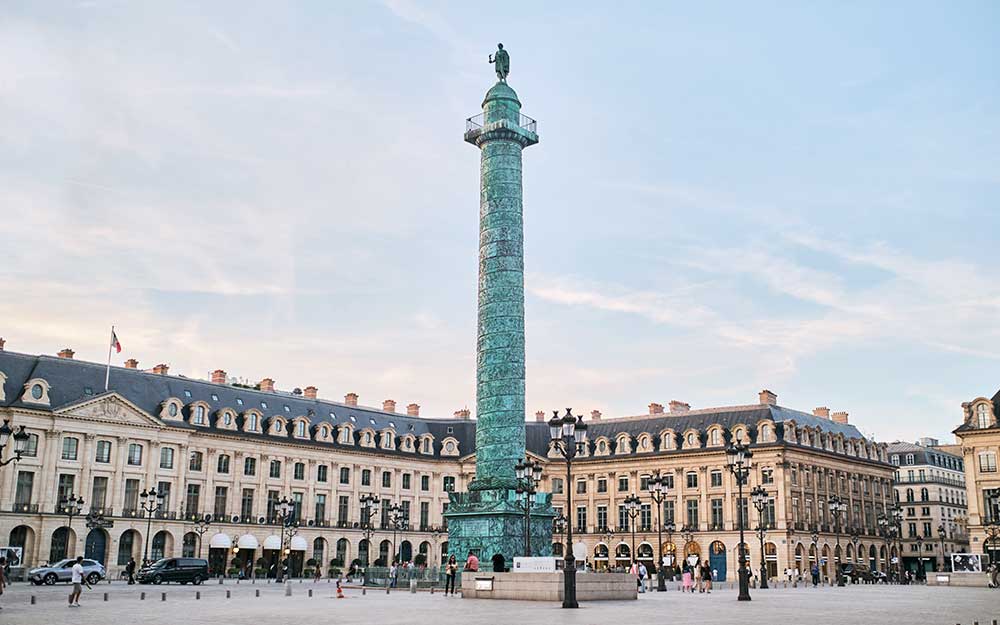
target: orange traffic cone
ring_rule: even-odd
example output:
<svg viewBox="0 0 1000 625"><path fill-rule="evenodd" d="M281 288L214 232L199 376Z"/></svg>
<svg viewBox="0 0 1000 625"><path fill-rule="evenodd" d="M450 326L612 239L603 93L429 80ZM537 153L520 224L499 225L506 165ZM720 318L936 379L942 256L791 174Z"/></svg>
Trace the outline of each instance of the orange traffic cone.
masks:
<svg viewBox="0 0 1000 625"><path fill-rule="evenodd" d="M341 586L341 582L338 578L337 583L337 594L336 596L338 599L345 598L342 587Z"/></svg>

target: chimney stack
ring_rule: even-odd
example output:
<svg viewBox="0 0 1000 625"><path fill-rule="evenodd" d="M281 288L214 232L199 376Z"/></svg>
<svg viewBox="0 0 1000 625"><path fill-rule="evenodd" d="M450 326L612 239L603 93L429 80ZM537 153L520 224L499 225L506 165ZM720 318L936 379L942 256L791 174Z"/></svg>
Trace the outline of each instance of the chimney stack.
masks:
<svg viewBox="0 0 1000 625"><path fill-rule="evenodd" d="M536 422L546 422L546 413L543 411L537 411L535 414L535 418Z"/></svg>
<svg viewBox="0 0 1000 625"><path fill-rule="evenodd" d="M469 420L471 413L468 408L464 408L454 412L454 417L457 419Z"/></svg>
<svg viewBox="0 0 1000 625"><path fill-rule="evenodd" d="M151 371L156 374L166 375L168 374L169 366L161 363L155 366Z"/></svg>
<svg viewBox="0 0 1000 625"><path fill-rule="evenodd" d="M226 384L226 371L219 369L215 369L211 374L211 382L215 384Z"/></svg>
<svg viewBox="0 0 1000 625"><path fill-rule="evenodd" d="M383 401L383 411L386 412L395 413L396 407L396 403L393 399L388 399Z"/></svg>
<svg viewBox="0 0 1000 625"><path fill-rule="evenodd" d="M305 397L309 399L317 399L318 388L314 386L310 385L305 388L303 392Z"/></svg>
<svg viewBox="0 0 1000 625"><path fill-rule="evenodd" d="M690 411L690 404L676 400L671 400L669 403L669 412L673 414L674 413L684 413Z"/></svg>
<svg viewBox="0 0 1000 625"><path fill-rule="evenodd" d="M345 395L344 403L349 406L358 406L358 398L359 398L358 394L352 392Z"/></svg>
<svg viewBox="0 0 1000 625"><path fill-rule="evenodd" d="M848 424L848 412L834 412L831 417L833 422L841 424Z"/></svg>
<svg viewBox="0 0 1000 625"><path fill-rule="evenodd" d="M420 407L417 403L412 403L407 405L407 415L415 417L419 416L419 411Z"/></svg>
<svg viewBox="0 0 1000 625"><path fill-rule="evenodd" d="M649 413L651 415L656 415L663 414L665 408L661 404L655 403L650 403L648 407Z"/></svg>
<svg viewBox="0 0 1000 625"><path fill-rule="evenodd" d="M591 413L591 421L599 421L601 418L601 412L598 410L592 410Z"/></svg>
<svg viewBox="0 0 1000 625"><path fill-rule="evenodd" d="M137 360L133 358L129 358L124 364L125 368L136 369L138 368L138 364L139 364Z"/></svg>
<svg viewBox="0 0 1000 625"><path fill-rule="evenodd" d="M816 407L813 411L813 415L825 419L830 419L830 409L827 407Z"/></svg>
<svg viewBox="0 0 1000 625"><path fill-rule="evenodd" d="M65 348L61 350L57 354L59 358L69 359L73 359L75 352L69 348Z"/></svg>
<svg viewBox="0 0 1000 625"><path fill-rule="evenodd" d="M777 395L769 390L765 389L759 392L759 403L762 405L776 405L777 401Z"/></svg>
<svg viewBox="0 0 1000 625"><path fill-rule="evenodd" d="M270 378L265 378L260 381L259 386L259 390L267 392L274 392L274 380Z"/></svg>

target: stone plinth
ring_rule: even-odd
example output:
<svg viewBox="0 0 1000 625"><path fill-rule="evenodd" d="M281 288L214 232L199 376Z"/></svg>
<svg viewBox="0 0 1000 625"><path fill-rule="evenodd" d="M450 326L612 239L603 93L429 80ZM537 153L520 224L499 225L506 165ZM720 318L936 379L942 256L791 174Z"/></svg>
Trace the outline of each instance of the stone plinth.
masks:
<svg viewBox="0 0 1000 625"><path fill-rule="evenodd" d="M462 598L546 601L563 601L564 582L562 572L548 573L478 573L462 572ZM578 572L576 577L577 601L630 600L637 600L637 587L635 577L627 573L596 573ZM477 580L492 580L492 590L477 590Z"/></svg>
<svg viewBox="0 0 1000 625"><path fill-rule="evenodd" d="M928 571L926 575L927 579L927 585L932 586L949 586L986 587L989 585L990 579L988 573L969 573L939 572Z"/></svg>

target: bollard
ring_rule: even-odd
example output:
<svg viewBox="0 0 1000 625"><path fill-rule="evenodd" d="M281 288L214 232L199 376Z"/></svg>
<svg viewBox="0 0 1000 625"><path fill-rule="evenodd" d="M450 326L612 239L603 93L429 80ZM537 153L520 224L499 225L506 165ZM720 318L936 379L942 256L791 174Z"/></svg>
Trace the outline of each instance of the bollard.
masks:
<svg viewBox="0 0 1000 625"><path fill-rule="evenodd" d="M109 596L107 592L104 592L103 595L103 601L106 602L108 601Z"/></svg>
<svg viewBox="0 0 1000 625"><path fill-rule="evenodd" d="M430 594L433 595L435 590L435 586L432 584L430 587Z"/></svg>
<svg viewBox="0 0 1000 625"><path fill-rule="evenodd" d="M145 596L146 594L144 591L140 593L140 600L145 600Z"/></svg>
<svg viewBox="0 0 1000 625"><path fill-rule="evenodd" d="M35 605L36 603L36 595L32 594L30 597L30 605Z"/></svg>
<svg viewBox="0 0 1000 625"><path fill-rule="evenodd" d="M196 591L196 600L200 600L200 591Z"/></svg>
<svg viewBox="0 0 1000 625"><path fill-rule="evenodd" d="M292 596L292 592L291 583L289 580L285 585L285 596L288 597Z"/></svg>
<svg viewBox="0 0 1000 625"><path fill-rule="evenodd" d="M260 597L260 591L259 589L255 589L255 597Z"/></svg>
<svg viewBox="0 0 1000 625"><path fill-rule="evenodd" d="M366 587L363 586L362 589L362 595L366 595Z"/></svg>
<svg viewBox="0 0 1000 625"><path fill-rule="evenodd" d="M167 593L163 592L161 594L161 601L165 601L166 599L166 594Z"/></svg>
<svg viewBox="0 0 1000 625"><path fill-rule="evenodd" d="M229 599L231 591L228 588L226 591L226 598Z"/></svg>
<svg viewBox="0 0 1000 625"><path fill-rule="evenodd" d="M308 597L310 597L310 599L313 595L313 589L309 589L308 592Z"/></svg>
<svg viewBox="0 0 1000 625"><path fill-rule="evenodd" d="M220 575L218 582L219 580L219 584L222 585L223 583L223 579ZM237 581L238 583L238 580Z"/></svg>

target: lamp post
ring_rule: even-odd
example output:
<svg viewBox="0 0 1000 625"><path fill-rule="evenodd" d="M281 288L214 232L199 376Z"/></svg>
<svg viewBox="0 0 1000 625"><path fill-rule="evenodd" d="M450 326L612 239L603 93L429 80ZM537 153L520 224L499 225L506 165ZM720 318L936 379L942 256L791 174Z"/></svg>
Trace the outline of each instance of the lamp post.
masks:
<svg viewBox="0 0 1000 625"><path fill-rule="evenodd" d="M641 501L634 493L624 498L623 503L628 517L632 539L631 546L631 559L633 564L637 564L637 556L635 542L636 524L636 520L640 513Z"/></svg>
<svg viewBox="0 0 1000 625"><path fill-rule="evenodd" d="M0 467L21 460L23 453L25 452L29 436L25 431L25 427L22 425L15 431L9 426L9 420L5 419L0 427ZM11 438L13 438L13 449L14 455L5 460L2 460L3 452L4 448L9 444Z"/></svg>
<svg viewBox="0 0 1000 625"><path fill-rule="evenodd" d="M943 572L945 569L946 562L945 541L947 534L945 525L942 522L937 529L941 551L941 564L939 570Z"/></svg>
<svg viewBox="0 0 1000 625"><path fill-rule="evenodd" d="M139 496L140 500L140 508L147 520L147 528L144 547L143 562L144 566L149 564L149 544L151 528L151 522L154 514L160 510L164 504L165 500L165 494L161 493L150 487L148 490L140 492Z"/></svg>
<svg viewBox="0 0 1000 625"><path fill-rule="evenodd" d="M895 502L890 508L890 521L893 528L893 534L895 538L897 546L897 558L896 569L897 581L901 578L902 568L902 542L903 536L902 525L903 515L901 506Z"/></svg>
<svg viewBox="0 0 1000 625"><path fill-rule="evenodd" d="M657 508L657 524L658 546L656 566L657 574L657 592L666 591L666 585L665 576L663 570L663 547L662 532L663 528L662 515L662 504L666 496L667 484L665 479L661 475L658 470L655 475L648 480L648 489L651 500Z"/></svg>
<svg viewBox="0 0 1000 625"><path fill-rule="evenodd" d="M194 522L194 531L199 535L198 550L198 557L201 557L203 545L203 535L207 532L212 521L211 515L207 515L197 518Z"/></svg>
<svg viewBox="0 0 1000 625"><path fill-rule="evenodd" d="M854 548L854 562L856 563L858 559L858 546L860 539L860 530L856 527L852 527L850 534L850 541Z"/></svg>
<svg viewBox="0 0 1000 625"><path fill-rule="evenodd" d="M587 425L581 417L574 417L570 408L567 408L564 416L560 419L558 411L554 411L554 415L548 422L550 433L551 444L566 461L566 475L567 511L572 510L572 490L569 486L572 482L572 462L578 453L582 453L587 439ZM571 523L566 522L567 534L564 561L564 593L563 608L579 608L576 596L576 566L573 552Z"/></svg>
<svg viewBox="0 0 1000 625"><path fill-rule="evenodd" d="M1000 526L995 519L993 522L988 521L984 526L984 543L983 543L992 565L998 562L996 551L998 546L1000 546ZM994 584L997 580L994 572Z"/></svg>
<svg viewBox="0 0 1000 625"><path fill-rule="evenodd" d="M750 601L748 574L746 567L746 552L744 540L745 521L743 517L743 504L742 488L747 482L751 466L752 452L747 445L736 439L726 449L729 469L736 480L738 487L737 514L739 531L739 583L740 587L738 601Z"/></svg>
<svg viewBox="0 0 1000 625"><path fill-rule="evenodd" d="M820 570L821 556L818 544L819 536L818 527L814 525L811 532L812 551L815 555L814 565ZM811 566L810 568L810 574L811 572Z"/></svg>
<svg viewBox="0 0 1000 625"><path fill-rule="evenodd" d="M59 499L59 512L68 517L67 527L72 528L72 522L73 518L81 513L84 502L83 497L78 497L71 493ZM71 555L68 548L68 543L70 539L70 533L66 532L67 546L67 557Z"/></svg>
<svg viewBox="0 0 1000 625"><path fill-rule="evenodd" d="M847 511L847 504L838 495L834 495L829 499L828 508L834 517L835 530L836 534L835 569L837 577L837 586L844 587L844 582L842 572L840 541L841 525L841 516Z"/></svg>
<svg viewBox="0 0 1000 625"><path fill-rule="evenodd" d="M682 529L682 537L684 541L684 549L683 551L685 559L687 556L687 547L690 543L694 542L694 532L696 528L689 526L685 525Z"/></svg>
<svg viewBox="0 0 1000 625"><path fill-rule="evenodd" d="M286 548L286 539L290 543L291 538L297 534L299 524L297 519L295 519L295 506L287 497L283 497L274 508L277 515L276 520L280 526L281 536L280 544L279 559L275 576L275 582L280 583L283 581L285 564L286 560L290 554L290 546Z"/></svg>
<svg viewBox="0 0 1000 625"><path fill-rule="evenodd" d="M407 529L409 520L403 513L403 507L397 503L393 503L388 506L388 518L393 531L393 537L392 541L393 549L393 554L392 558L394 562L401 562L401 549L397 551L397 532ZM387 566L391 566L390 562Z"/></svg>
<svg viewBox="0 0 1000 625"><path fill-rule="evenodd" d="M515 473L517 480L516 492L519 504L524 512L524 557L531 557L531 522L530 513L533 507L536 493L542 474L542 463L525 458L515 466Z"/></svg>
<svg viewBox="0 0 1000 625"><path fill-rule="evenodd" d="M362 584L364 585L367 580L367 569L370 564L370 554L372 546L371 540L374 534L374 526L371 520L379 514L378 508L380 504L379 498L372 494L364 494L360 496L361 510L360 522L363 538L367 544L366 557L362 569Z"/></svg>
<svg viewBox="0 0 1000 625"><path fill-rule="evenodd" d="M923 559L923 546L924 538L918 535L915 541L917 547L918 555L918 568L916 572L916 576L917 580L922 579L924 570Z"/></svg>
<svg viewBox="0 0 1000 625"><path fill-rule="evenodd" d="M673 552L671 556L671 567L672 579L676 566L676 556L677 552L676 545L673 544L672 539L673 534L676 530L676 523L671 519L665 523L663 529L667 532L668 538L668 543L671 544L673 548Z"/></svg>
<svg viewBox="0 0 1000 625"><path fill-rule="evenodd" d="M766 535L767 525L764 518L764 511L767 505L769 497L767 492L762 486L758 485L751 490L750 494L751 500L758 513L758 526L756 531L760 542L760 576L761 578L760 589L768 589L768 577L765 558L765 547L764 540Z"/></svg>

